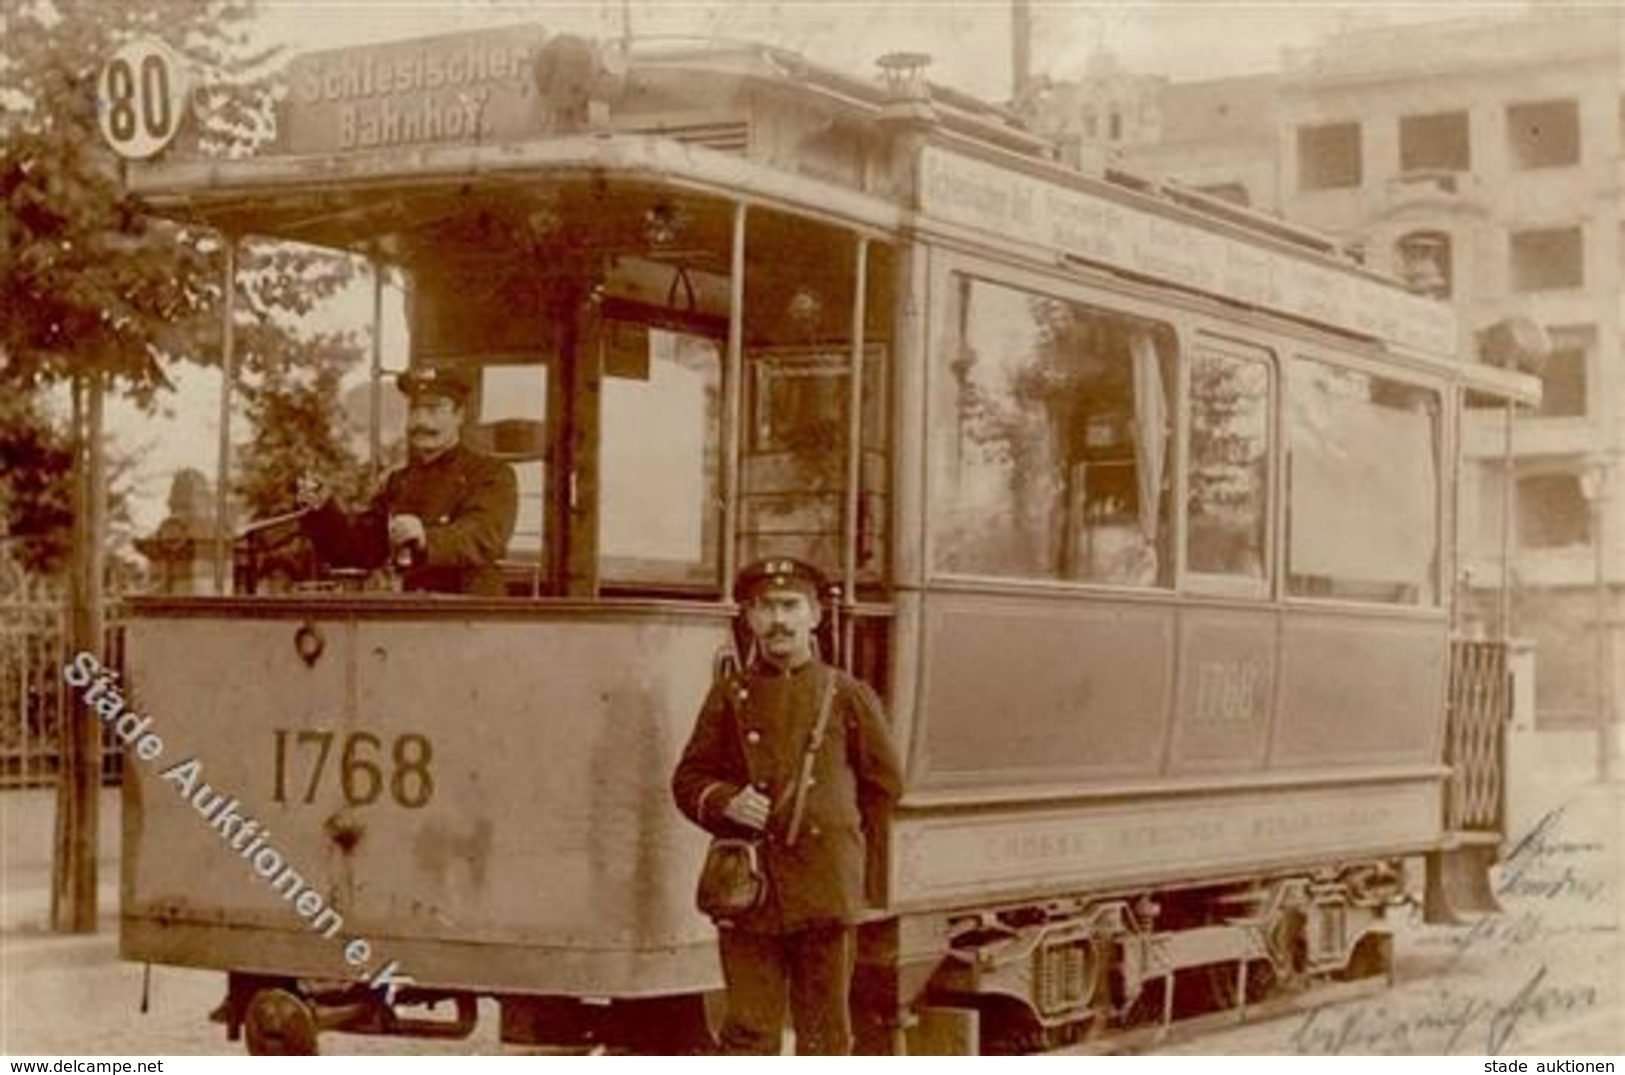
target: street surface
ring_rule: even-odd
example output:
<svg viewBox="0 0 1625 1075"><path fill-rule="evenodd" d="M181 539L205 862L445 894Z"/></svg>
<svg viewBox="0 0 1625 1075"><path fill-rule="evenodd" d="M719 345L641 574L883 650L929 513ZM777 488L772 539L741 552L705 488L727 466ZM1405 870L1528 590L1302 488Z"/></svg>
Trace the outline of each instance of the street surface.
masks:
<svg viewBox="0 0 1625 1075"><path fill-rule="evenodd" d="M1551 1056L1625 1052L1625 1007L1619 925L1621 845L1625 806L1622 784L1601 785L1577 778L1540 783L1519 812L1523 847L1500 869L1497 884L1504 914L1460 927L1427 927L1410 908L1396 911L1396 986L1358 1001L1220 1031L1166 1048L1169 1053L1251 1053L1513 1054ZM204 1017L224 995L219 973L152 967L147 1011L142 1013L143 969L116 958L116 867L103 863L103 931L91 937L57 937L46 932L49 872L45 864L15 861L0 867L0 1051L12 1054L107 1055L199 1055L241 1051ZM453 1054L510 1052L497 1041L496 1005L486 1001L475 1036L463 1043L326 1035L321 1045L330 1054Z"/></svg>

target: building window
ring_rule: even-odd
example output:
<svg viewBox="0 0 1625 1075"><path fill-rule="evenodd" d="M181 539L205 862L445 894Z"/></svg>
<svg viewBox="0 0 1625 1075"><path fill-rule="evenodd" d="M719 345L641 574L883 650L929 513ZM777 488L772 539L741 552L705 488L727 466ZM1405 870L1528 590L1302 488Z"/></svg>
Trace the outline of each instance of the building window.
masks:
<svg viewBox="0 0 1625 1075"><path fill-rule="evenodd" d="M1410 288L1417 293L1439 298L1449 298L1453 292L1453 266L1450 236L1442 231L1428 230L1415 232L1403 236L1397 243L1397 258L1400 274Z"/></svg>
<svg viewBox="0 0 1625 1075"><path fill-rule="evenodd" d="M1576 475L1559 473L1523 477L1518 483L1517 516L1517 539L1520 547L1531 549L1557 548L1587 545L1590 540L1590 510Z"/></svg>
<svg viewBox="0 0 1625 1075"><path fill-rule="evenodd" d="M1362 180L1360 124L1351 122L1300 128L1298 132L1298 165L1301 190L1316 190L1358 187Z"/></svg>
<svg viewBox="0 0 1625 1075"><path fill-rule="evenodd" d="M1549 330L1553 348L1542 372L1543 391L1539 414L1551 417L1578 417L1587 414L1587 389L1589 356L1596 332L1588 328L1570 327Z"/></svg>
<svg viewBox="0 0 1625 1075"><path fill-rule="evenodd" d="M1115 141L1121 140L1123 135L1122 115L1118 111L1114 110L1110 113L1109 120L1109 136L1110 140Z"/></svg>
<svg viewBox="0 0 1625 1075"><path fill-rule="evenodd" d="M1464 111L1402 117L1400 121L1400 167L1402 172L1433 170L1462 172L1470 170L1470 146L1468 116Z"/></svg>
<svg viewBox="0 0 1625 1075"><path fill-rule="evenodd" d="M1538 229L1512 233L1511 238L1511 287L1516 292L1527 292L1579 288L1584 282L1582 230L1576 226L1564 228Z"/></svg>
<svg viewBox="0 0 1625 1075"><path fill-rule="evenodd" d="M1578 105L1574 99L1509 105L1507 109L1507 128L1509 151L1513 167L1523 169L1559 167L1577 164L1580 159L1580 135Z"/></svg>

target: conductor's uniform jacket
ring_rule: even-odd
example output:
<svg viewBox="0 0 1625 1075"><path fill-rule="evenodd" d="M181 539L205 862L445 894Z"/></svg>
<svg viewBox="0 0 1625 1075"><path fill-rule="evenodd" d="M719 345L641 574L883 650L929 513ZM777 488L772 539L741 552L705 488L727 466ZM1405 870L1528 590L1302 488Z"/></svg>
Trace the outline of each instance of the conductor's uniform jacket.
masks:
<svg viewBox="0 0 1625 1075"><path fill-rule="evenodd" d="M391 473L368 510L350 517L330 501L306 517L303 525L319 556L333 566L377 568L389 558L388 522L391 515L416 514L425 526L426 546L403 571L404 590L503 596L506 590L497 563L512 536L517 516L517 486L512 467L458 444L426 463L413 462Z"/></svg>
<svg viewBox="0 0 1625 1075"><path fill-rule="evenodd" d="M761 932L790 932L812 925L855 922L864 906L868 842L878 834L886 811L901 791L901 769L876 697L865 684L841 670L814 659L788 672L760 660L741 675L724 678L712 686L671 782L677 807L693 822L716 835L749 836L753 834L724 817L725 804L747 783L756 785L773 803L761 851L767 882L767 900L729 924L735 928ZM814 760L797 838L792 847L786 839L805 753L817 718L822 685L833 678L834 693L825 735Z"/></svg>

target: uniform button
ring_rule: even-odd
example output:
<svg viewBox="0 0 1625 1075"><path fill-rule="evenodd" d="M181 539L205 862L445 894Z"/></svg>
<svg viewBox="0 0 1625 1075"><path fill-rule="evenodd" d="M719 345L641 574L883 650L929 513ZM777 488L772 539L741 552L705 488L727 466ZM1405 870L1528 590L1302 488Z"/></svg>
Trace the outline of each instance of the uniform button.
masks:
<svg viewBox="0 0 1625 1075"><path fill-rule="evenodd" d="M753 786L759 791L765 792L768 788L768 785L766 781L756 781Z"/></svg>
<svg viewBox="0 0 1625 1075"><path fill-rule="evenodd" d="M810 836L815 837L821 835L821 829L815 825L810 827L808 831Z"/></svg>
<svg viewBox="0 0 1625 1075"><path fill-rule="evenodd" d="M747 732L745 737L747 742L754 745L761 741L761 735L759 731L752 729Z"/></svg>
<svg viewBox="0 0 1625 1075"><path fill-rule="evenodd" d="M816 778L813 774L809 774L806 779L806 783L809 788L813 786L817 783Z"/></svg>

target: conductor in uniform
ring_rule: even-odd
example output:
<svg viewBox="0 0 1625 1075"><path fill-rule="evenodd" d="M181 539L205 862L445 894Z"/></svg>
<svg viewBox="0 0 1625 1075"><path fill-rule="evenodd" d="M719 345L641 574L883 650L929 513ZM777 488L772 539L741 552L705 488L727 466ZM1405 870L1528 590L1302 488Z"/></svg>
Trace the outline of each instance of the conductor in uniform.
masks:
<svg viewBox="0 0 1625 1075"><path fill-rule="evenodd" d="M735 581L734 598L741 606L755 647L741 672L713 684L671 781L682 814L714 835L757 838L767 891L756 907L718 926L718 946L727 989L727 1015L719 1043L723 1053L778 1054L787 1005L800 1054L848 1054L852 1047L849 995L855 956L855 923L865 903L866 841L901 790L901 768L876 696L864 683L819 659L813 637L822 615L823 578L814 567L792 558L772 558L748 565Z"/></svg>
<svg viewBox="0 0 1625 1075"><path fill-rule="evenodd" d="M320 487L301 481L300 504L311 509L302 520L305 532L323 561L335 566L374 569L391 562L401 570L404 590L500 596L506 592L497 562L512 536L517 516L517 483L511 466L471 450L460 439L473 382L464 370L422 366L398 376L397 386L407 398L407 465L391 473L367 510L352 515L340 509Z"/></svg>

